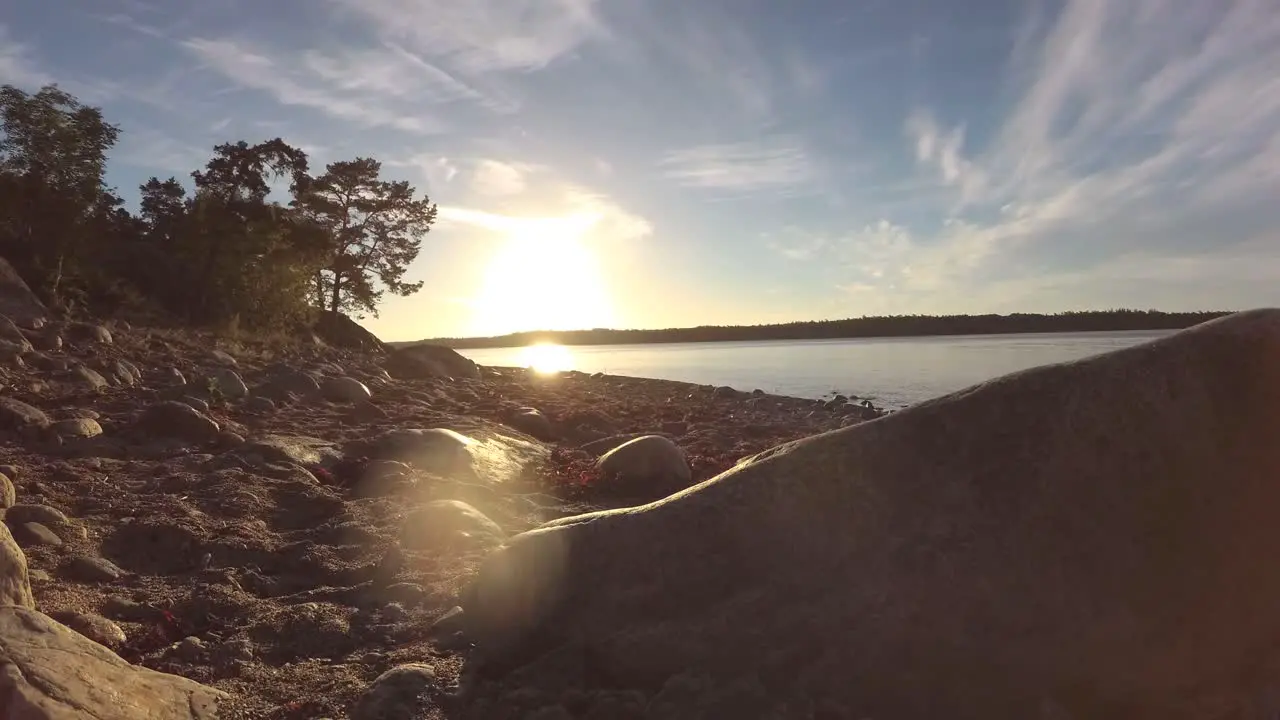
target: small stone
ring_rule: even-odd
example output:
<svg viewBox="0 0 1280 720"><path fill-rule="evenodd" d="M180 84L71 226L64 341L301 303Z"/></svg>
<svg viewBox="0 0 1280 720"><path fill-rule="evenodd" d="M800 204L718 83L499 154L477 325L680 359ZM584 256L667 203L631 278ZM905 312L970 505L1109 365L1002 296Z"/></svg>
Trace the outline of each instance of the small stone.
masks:
<svg viewBox="0 0 1280 720"><path fill-rule="evenodd" d="M207 654L208 650L207 646L200 638L193 636L189 636L174 645L174 653L179 657L189 662L194 662L199 660Z"/></svg>
<svg viewBox="0 0 1280 720"><path fill-rule="evenodd" d="M84 365L77 365L71 370L72 376L83 384L95 390L107 388L109 384L105 377L96 371Z"/></svg>
<svg viewBox="0 0 1280 720"><path fill-rule="evenodd" d="M113 339L111 334L104 326L90 323L73 323L66 328L66 336L74 343L90 343L113 344Z"/></svg>
<svg viewBox="0 0 1280 720"><path fill-rule="evenodd" d="M131 622L138 622L145 621L155 616L156 612L153 608L121 596L108 596L102 604L102 613L108 617Z"/></svg>
<svg viewBox="0 0 1280 720"><path fill-rule="evenodd" d="M50 613L50 617L91 640L109 648L118 648L124 645L127 640L126 634L117 624L99 615L89 613L69 612Z"/></svg>
<svg viewBox="0 0 1280 720"><path fill-rule="evenodd" d="M232 367L238 367L238 360L226 352L220 349L214 349L211 353L211 358L217 363Z"/></svg>
<svg viewBox="0 0 1280 720"><path fill-rule="evenodd" d="M8 508L4 515L4 523L9 524L20 524L32 522L40 523L50 527L70 525L72 521L61 511L48 505L34 504L16 504Z"/></svg>
<svg viewBox="0 0 1280 720"><path fill-rule="evenodd" d="M125 571L104 558L92 556L77 555L69 559L63 567L64 576L70 579L85 582L110 582L118 579L124 575Z"/></svg>
<svg viewBox="0 0 1280 720"><path fill-rule="evenodd" d="M84 439L96 437L104 433L101 425L94 419L83 417L78 417L52 423L51 429L56 435L66 438L79 438Z"/></svg>
<svg viewBox="0 0 1280 720"><path fill-rule="evenodd" d="M164 372L164 378L170 385L177 386L183 386L187 384L187 380L184 374L177 367L168 367Z"/></svg>
<svg viewBox="0 0 1280 720"><path fill-rule="evenodd" d="M198 411L205 414L209 413L211 409L207 401L191 396L183 396L177 401L189 406Z"/></svg>
<svg viewBox="0 0 1280 720"><path fill-rule="evenodd" d="M226 398L237 399L245 397L249 394L248 389L240 375L229 368L224 367L215 369L209 373L208 379L212 388Z"/></svg>
<svg viewBox="0 0 1280 720"><path fill-rule="evenodd" d="M404 606L398 603L393 602L385 605L381 610L382 618L389 622L399 622L407 619L411 616Z"/></svg>
<svg viewBox="0 0 1280 720"><path fill-rule="evenodd" d="M373 395L365 384L354 378L343 376L326 378L321 387L324 397L328 400L336 402L354 403L367 400Z"/></svg>
<svg viewBox="0 0 1280 720"><path fill-rule="evenodd" d="M381 674L357 702L350 715L351 720L383 720L387 718L405 718L418 717L426 708L431 690L438 686L437 676L433 666L419 663L413 663L398 666Z"/></svg>
<svg viewBox="0 0 1280 720"><path fill-rule="evenodd" d="M30 569L28 573L29 580L32 582L48 582L52 581L52 578L46 570L36 568L38 569Z"/></svg>
<svg viewBox="0 0 1280 720"><path fill-rule="evenodd" d="M271 399L267 397L256 396L251 398L246 402L245 407L249 412L264 413L272 412L277 409L276 403Z"/></svg>
<svg viewBox="0 0 1280 720"><path fill-rule="evenodd" d="M64 540L42 523L28 522L9 526L13 536L20 547L26 548L40 546L59 547L64 544Z"/></svg>

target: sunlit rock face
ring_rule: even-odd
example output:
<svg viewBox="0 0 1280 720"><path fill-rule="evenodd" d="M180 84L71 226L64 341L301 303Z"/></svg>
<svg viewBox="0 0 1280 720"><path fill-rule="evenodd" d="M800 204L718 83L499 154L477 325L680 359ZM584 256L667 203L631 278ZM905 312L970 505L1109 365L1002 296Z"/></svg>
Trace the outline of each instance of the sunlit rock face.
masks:
<svg viewBox="0 0 1280 720"><path fill-rule="evenodd" d="M506 690L519 686L553 703L572 695L641 691L656 717L1032 718L1193 718L1212 706L1246 708L1280 677L1265 672L1280 634L1280 538L1280 442L1280 311L1255 311L1219 320L1137 348L1004 377L875 421L782 446L707 482L647 506L566 518L515 538L487 561L464 602L467 630L493 666L516 668L475 707L502 708Z"/></svg>

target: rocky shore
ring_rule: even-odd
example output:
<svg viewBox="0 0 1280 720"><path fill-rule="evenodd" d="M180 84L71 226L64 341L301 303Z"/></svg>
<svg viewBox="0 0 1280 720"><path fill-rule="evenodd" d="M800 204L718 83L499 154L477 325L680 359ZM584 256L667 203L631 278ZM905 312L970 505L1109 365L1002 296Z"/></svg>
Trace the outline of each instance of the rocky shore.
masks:
<svg viewBox="0 0 1280 720"><path fill-rule="evenodd" d="M542 375L515 368L480 368L444 348L394 352L336 349L317 339L286 345L228 341L198 332L45 320L34 313L15 322L1 316L0 481L4 518L0 572L0 641L0 716L30 718L444 718L472 644L453 627L463 592L484 556L509 537L552 520L598 509L643 503L704 480L769 447L871 418L877 413L855 404L811 401L657 380L571 373Z"/></svg>

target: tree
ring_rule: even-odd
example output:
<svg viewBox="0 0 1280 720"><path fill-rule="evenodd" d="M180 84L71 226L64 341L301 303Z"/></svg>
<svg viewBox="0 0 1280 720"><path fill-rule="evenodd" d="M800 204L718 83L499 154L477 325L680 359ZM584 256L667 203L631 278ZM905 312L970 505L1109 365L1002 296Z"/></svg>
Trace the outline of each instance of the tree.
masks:
<svg viewBox="0 0 1280 720"><path fill-rule="evenodd" d="M406 181L387 181L380 179L381 163L368 157L328 164L324 174L304 181L292 205L329 233L331 245L325 266L316 273L313 280L317 306L327 310L376 313L376 305L386 291L402 297L420 291L423 282L407 282L403 279L409 265L421 251L421 239L435 221L437 209L426 196L416 200L415 189Z"/></svg>
<svg viewBox="0 0 1280 720"><path fill-rule="evenodd" d="M96 231L95 223L113 215L119 201L105 185L106 152L118 140L119 128L105 121L100 109L86 106L54 85L45 86L33 96L9 84L0 88L0 240L0 249L30 275L52 300L58 297L65 276L74 269L86 244Z"/></svg>

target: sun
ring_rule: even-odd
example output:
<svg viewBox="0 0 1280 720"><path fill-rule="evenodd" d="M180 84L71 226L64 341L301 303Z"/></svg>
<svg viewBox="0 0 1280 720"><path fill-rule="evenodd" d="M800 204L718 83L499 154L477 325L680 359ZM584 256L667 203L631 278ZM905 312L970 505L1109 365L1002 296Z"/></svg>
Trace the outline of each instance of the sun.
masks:
<svg viewBox="0 0 1280 720"><path fill-rule="evenodd" d="M567 347L550 343L539 343L519 349L518 361L521 366L531 368L535 371L542 374L551 374L574 369L575 365L573 355Z"/></svg>
<svg viewBox="0 0 1280 720"><path fill-rule="evenodd" d="M523 331L585 329L612 326L613 312L597 258L582 238L591 225L590 218L568 218L525 220L512 229L505 243L491 260L475 303L474 332L478 335L491 336Z"/></svg>

